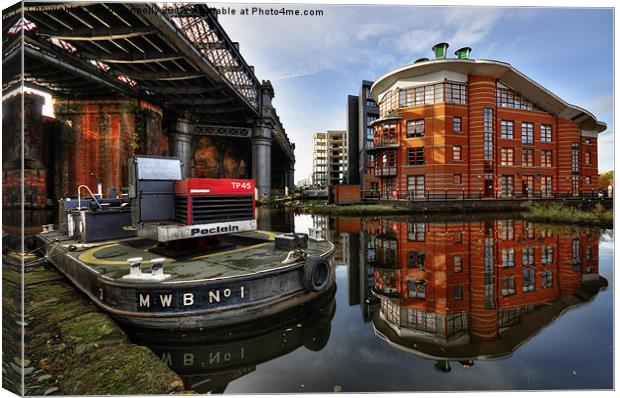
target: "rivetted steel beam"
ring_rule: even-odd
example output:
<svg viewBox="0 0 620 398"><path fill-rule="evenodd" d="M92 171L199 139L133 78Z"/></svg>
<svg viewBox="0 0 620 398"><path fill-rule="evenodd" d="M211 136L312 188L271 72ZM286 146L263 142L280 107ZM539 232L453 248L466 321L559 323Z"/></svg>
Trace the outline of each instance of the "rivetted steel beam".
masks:
<svg viewBox="0 0 620 398"><path fill-rule="evenodd" d="M219 91L222 89L218 87L192 86L179 87L159 86L158 87L142 85L141 88L147 90L155 92L166 95L172 94L181 95L204 94L214 93Z"/></svg>
<svg viewBox="0 0 620 398"><path fill-rule="evenodd" d="M138 53L122 53L107 54L101 54L101 55L90 53L83 53L79 54L84 58L108 63L134 64L163 62L181 59L184 57L178 54L167 54L158 52Z"/></svg>
<svg viewBox="0 0 620 398"><path fill-rule="evenodd" d="M114 28L80 29L75 29L69 33L70 32L64 32L60 34L54 32L41 30L39 34L52 38L69 41L98 41L120 39L142 36L157 33L157 31L149 27L118 27Z"/></svg>
<svg viewBox="0 0 620 398"><path fill-rule="evenodd" d="M117 75L123 75L135 80L158 80L162 81L183 80L194 79L204 77L206 77L206 75L202 73L171 72L170 72L116 72Z"/></svg>
<svg viewBox="0 0 620 398"><path fill-rule="evenodd" d="M233 99L227 98L183 98L179 99L171 99L171 102L181 105L221 105L231 103Z"/></svg>

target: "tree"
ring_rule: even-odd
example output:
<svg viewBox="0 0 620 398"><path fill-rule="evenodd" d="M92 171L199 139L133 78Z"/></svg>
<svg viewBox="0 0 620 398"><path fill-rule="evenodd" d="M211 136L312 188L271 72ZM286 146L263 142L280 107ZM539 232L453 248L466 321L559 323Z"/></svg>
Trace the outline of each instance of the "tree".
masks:
<svg viewBox="0 0 620 398"><path fill-rule="evenodd" d="M613 170L603 173L599 174L598 179L598 183L599 189L603 190L607 190L608 186L610 185L610 181L613 180L614 176L614 172Z"/></svg>

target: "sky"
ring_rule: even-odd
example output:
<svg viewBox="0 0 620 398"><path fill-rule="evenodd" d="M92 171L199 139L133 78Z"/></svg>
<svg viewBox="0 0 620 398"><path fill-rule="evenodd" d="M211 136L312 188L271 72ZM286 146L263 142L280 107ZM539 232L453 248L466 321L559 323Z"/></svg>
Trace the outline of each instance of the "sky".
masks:
<svg viewBox="0 0 620 398"><path fill-rule="evenodd" d="M241 9L253 5L233 4L238 15L220 15L219 20L231 39L240 43L240 50L249 65L253 65L258 79L271 81L275 90L274 104L289 137L296 145L296 182L312 173L312 135L318 131L347 129L346 110L347 95L358 95L362 80L375 80L387 72L411 63L418 57L432 58L432 45L444 41L450 43L449 56L459 47L472 46L471 58L497 60L507 62L569 103L585 108L609 126L599 137L599 172L613 169L613 141L614 131L613 108L613 13L612 9L556 8L518 8L378 6L284 5L287 9L310 10L323 10L323 16L293 16L239 15ZM284 6L263 4L262 9L279 8Z"/></svg>

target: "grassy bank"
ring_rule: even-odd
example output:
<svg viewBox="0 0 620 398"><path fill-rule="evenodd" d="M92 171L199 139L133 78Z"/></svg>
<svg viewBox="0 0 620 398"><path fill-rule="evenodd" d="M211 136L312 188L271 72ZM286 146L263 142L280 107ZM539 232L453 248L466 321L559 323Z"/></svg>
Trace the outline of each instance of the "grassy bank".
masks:
<svg viewBox="0 0 620 398"><path fill-rule="evenodd" d="M19 348L7 358L18 377L23 371L25 382L25 395L86 395L165 394L181 391L183 387L181 379L173 372L148 348L130 343L125 334L110 317L100 311L74 288L55 270L42 268L25 274L25 360L20 359ZM19 335L19 304L20 274L14 268L3 265L3 330L5 343L18 348Z"/></svg>
<svg viewBox="0 0 620 398"><path fill-rule="evenodd" d="M527 219L534 221L557 223L565 223L579 225L590 225L608 227L613 227L613 210L605 210L602 205L598 204L591 210L588 211L573 207L564 205L560 203L546 203L544 204L536 204L531 207L522 215Z"/></svg>

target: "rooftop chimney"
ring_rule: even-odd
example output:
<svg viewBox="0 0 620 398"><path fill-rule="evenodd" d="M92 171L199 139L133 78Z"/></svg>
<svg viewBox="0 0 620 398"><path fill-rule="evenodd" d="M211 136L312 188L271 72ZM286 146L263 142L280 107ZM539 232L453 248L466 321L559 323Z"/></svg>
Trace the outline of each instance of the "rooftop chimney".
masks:
<svg viewBox="0 0 620 398"><path fill-rule="evenodd" d="M419 58L415 60L414 63L417 63L429 61L429 59L427 58Z"/></svg>
<svg viewBox="0 0 620 398"><path fill-rule="evenodd" d="M458 59L469 59L470 54L472 49L469 47L462 47L455 51L455 54Z"/></svg>
<svg viewBox="0 0 620 398"><path fill-rule="evenodd" d="M443 43L439 43L432 47L432 49L435 54L435 58L438 59L446 59L447 49L449 47L449 43L441 42Z"/></svg>

